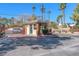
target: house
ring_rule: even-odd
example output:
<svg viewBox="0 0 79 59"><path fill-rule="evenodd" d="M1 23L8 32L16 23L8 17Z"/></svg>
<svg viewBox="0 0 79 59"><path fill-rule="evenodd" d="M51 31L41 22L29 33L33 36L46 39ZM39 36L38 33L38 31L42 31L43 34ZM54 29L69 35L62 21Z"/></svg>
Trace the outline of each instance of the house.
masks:
<svg viewBox="0 0 79 59"><path fill-rule="evenodd" d="M48 25L48 21L37 20L36 18L36 20L32 20L32 19L33 18L29 19L26 23L23 28L24 28L24 34L26 34L28 36L35 36L42 35L43 34L42 29L47 29Z"/></svg>
<svg viewBox="0 0 79 59"><path fill-rule="evenodd" d="M77 24L73 23L70 23L68 24L70 28L72 28Z"/></svg>

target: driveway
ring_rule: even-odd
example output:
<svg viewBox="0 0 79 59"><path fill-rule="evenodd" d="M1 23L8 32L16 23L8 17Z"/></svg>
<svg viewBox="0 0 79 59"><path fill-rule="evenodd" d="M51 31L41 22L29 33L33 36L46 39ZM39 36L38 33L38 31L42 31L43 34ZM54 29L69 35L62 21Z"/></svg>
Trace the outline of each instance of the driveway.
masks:
<svg viewBox="0 0 79 59"><path fill-rule="evenodd" d="M77 37L72 37L71 40L60 40L63 44L64 45L60 45L53 49L41 49L43 48L35 49L31 49L31 46L20 46L18 47L14 50L10 51L5 54L5 56L76 56L74 55L78 56L77 55L79 56L79 51L78 53L79 47L79 38ZM59 38L58 37L58 39L59 39ZM63 37L63 39L64 39L64 38Z"/></svg>

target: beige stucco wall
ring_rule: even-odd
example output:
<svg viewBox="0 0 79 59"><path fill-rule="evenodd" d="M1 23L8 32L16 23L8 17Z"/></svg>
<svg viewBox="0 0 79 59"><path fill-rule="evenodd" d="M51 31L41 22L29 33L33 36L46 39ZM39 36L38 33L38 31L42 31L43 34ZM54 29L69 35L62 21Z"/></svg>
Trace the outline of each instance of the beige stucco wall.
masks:
<svg viewBox="0 0 79 59"><path fill-rule="evenodd" d="M32 25L33 29L32 27L33 32L34 33L30 34L30 25L27 25L26 29L27 31L26 35L29 36L37 36L37 30L34 29L34 25Z"/></svg>
<svg viewBox="0 0 79 59"><path fill-rule="evenodd" d="M29 35L29 25L27 25L27 31L26 35Z"/></svg>
<svg viewBox="0 0 79 59"><path fill-rule="evenodd" d="M38 30L34 29L34 25L31 26L33 26L33 30L32 28L33 32L32 35L37 36L37 31Z"/></svg>

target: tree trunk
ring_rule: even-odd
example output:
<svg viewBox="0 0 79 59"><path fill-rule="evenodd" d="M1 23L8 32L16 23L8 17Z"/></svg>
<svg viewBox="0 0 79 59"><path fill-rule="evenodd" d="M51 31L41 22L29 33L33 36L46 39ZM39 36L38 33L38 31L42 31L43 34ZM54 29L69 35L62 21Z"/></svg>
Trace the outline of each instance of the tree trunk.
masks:
<svg viewBox="0 0 79 59"><path fill-rule="evenodd" d="M65 12L66 11L62 10L63 18L63 24L65 24Z"/></svg>

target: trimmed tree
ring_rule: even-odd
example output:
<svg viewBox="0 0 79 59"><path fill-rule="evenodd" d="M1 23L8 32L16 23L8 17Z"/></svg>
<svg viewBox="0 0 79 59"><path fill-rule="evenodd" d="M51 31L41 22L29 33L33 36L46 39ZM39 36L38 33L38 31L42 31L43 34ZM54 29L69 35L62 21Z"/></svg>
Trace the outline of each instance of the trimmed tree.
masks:
<svg viewBox="0 0 79 59"><path fill-rule="evenodd" d="M60 9L62 12L64 24L65 24L65 13L66 3L61 3L60 5Z"/></svg>
<svg viewBox="0 0 79 59"><path fill-rule="evenodd" d="M75 21L76 25L76 26L79 30L79 4L77 4L76 8L74 10L73 14L71 18L72 19Z"/></svg>

